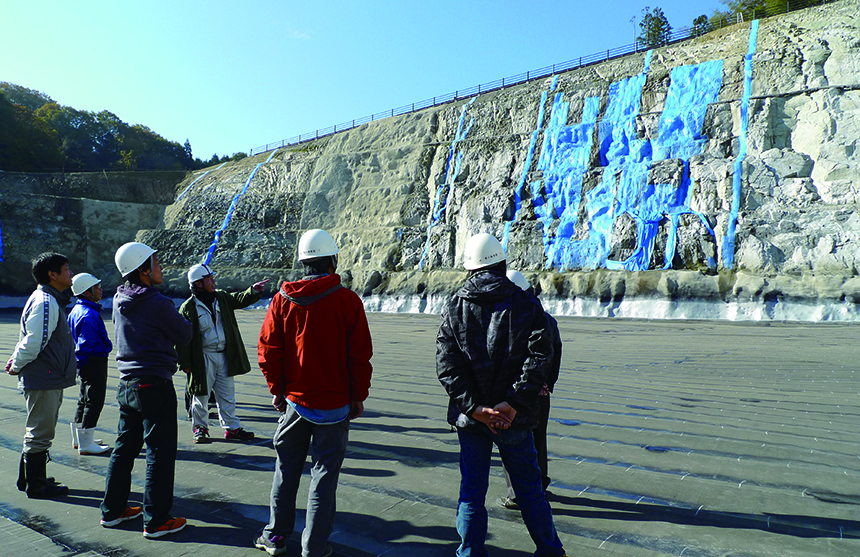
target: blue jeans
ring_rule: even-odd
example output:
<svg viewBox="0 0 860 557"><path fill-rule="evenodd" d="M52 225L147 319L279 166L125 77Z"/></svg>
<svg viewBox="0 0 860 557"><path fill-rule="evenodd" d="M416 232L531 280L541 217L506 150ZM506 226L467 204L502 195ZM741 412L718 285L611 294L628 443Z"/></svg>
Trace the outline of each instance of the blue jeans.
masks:
<svg viewBox="0 0 860 557"><path fill-rule="evenodd" d="M340 471L346 452L349 427L349 420L327 425L315 424L300 417L293 407L288 405L285 413L280 417L273 441L277 458L270 499L270 521L263 531L266 536L279 535L289 538L295 525L296 497L307 456L310 451L312 465L306 515L306 525L302 535L303 557L317 557L325 552L325 545L332 531L336 508L336 490Z"/></svg>
<svg viewBox="0 0 860 557"><path fill-rule="evenodd" d="M128 505L131 486L131 475L136 458L139 454L145 440L146 446L146 472L143 503L144 527L157 528L169 520L173 502L174 473L177 450L177 398L172 381L155 377L138 377L127 380L120 380L117 390L117 401L120 409L117 437L110 459L105 484L105 496L100 506L103 518L112 519L122 514Z"/></svg>
<svg viewBox="0 0 860 557"><path fill-rule="evenodd" d="M558 557L564 554L563 547L555 529L551 510L546 500L541 482L541 476L531 430L501 430L495 435L485 425L476 431L459 429L461 482L457 518L457 529L462 541L457 551L457 557L484 557L488 555L484 545L487 532L488 518L485 503L488 488L492 449L494 444L498 447L503 464L509 475L523 519L536 548L534 555L538 557Z"/></svg>

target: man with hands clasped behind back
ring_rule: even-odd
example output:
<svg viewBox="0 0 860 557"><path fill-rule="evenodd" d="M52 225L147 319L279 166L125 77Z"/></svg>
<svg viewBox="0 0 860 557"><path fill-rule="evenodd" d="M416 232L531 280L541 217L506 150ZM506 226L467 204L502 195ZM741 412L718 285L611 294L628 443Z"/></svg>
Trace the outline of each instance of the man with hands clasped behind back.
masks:
<svg viewBox="0 0 860 557"><path fill-rule="evenodd" d="M73 274L69 267L68 258L58 253L46 252L32 260L32 273L38 285L27 301L21 317L19 340L5 367L7 374L18 376L18 385L23 392L27 410L26 428L17 484L18 489L26 492L29 498L51 498L68 494L68 487L46 476L46 468L63 398L63 389L75 384L75 346L64 309L70 300L68 290L72 285Z"/></svg>
<svg viewBox="0 0 860 557"><path fill-rule="evenodd" d="M509 474L525 524L535 544L537 557L560 557L565 553L555 528L551 510L544 496L532 432L538 421L538 396L544 384L553 353L553 337L546 315L537 300L513 284L506 276L506 254L497 239L484 233L474 235L465 245L464 266L469 272L468 279L443 308L437 339L437 376L449 395L448 422L456 427L460 448L461 479L456 524L462 542L457 551L458 557L484 557L488 518L485 505L493 445L497 446L504 465Z"/></svg>

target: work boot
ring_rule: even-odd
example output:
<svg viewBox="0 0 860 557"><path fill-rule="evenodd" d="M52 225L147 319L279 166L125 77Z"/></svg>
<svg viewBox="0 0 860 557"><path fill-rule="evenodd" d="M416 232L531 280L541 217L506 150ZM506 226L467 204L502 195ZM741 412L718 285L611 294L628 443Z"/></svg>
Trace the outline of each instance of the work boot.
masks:
<svg viewBox="0 0 860 557"><path fill-rule="evenodd" d="M49 478L46 475L46 465L49 458L48 451L42 452L29 452L24 454L26 481L26 491L29 498L40 499L47 499L65 495L68 493L68 487L56 481L53 477Z"/></svg>
<svg viewBox="0 0 860 557"><path fill-rule="evenodd" d="M111 450L111 446L103 445L93 439L95 430L94 428L82 429L78 429L79 451L79 455L99 455Z"/></svg>
<svg viewBox="0 0 860 557"><path fill-rule="evenodd" d="M79 448L79 444L78 431L82 426L82 424L74 422L69 422L70 428L72 448L76 450Z"/></svg>
<svg viewBox="0 0 860 557"><path fill-rule="evenodd" d="M19 491L26 491L27 485L26 470L25 455L26 454L22 453L19 465L19 475L17 481L17 487Z"/></svg>

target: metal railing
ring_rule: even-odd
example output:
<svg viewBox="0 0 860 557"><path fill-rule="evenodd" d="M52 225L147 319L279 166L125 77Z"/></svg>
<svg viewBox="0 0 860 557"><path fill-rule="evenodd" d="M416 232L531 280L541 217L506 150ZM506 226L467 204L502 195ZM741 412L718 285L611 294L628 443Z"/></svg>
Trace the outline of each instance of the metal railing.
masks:
<svg viewBox="0 0 860 557"><path fill-rule="evenodd" d="M518 74L443 95L434 97L317 130L250 149L249 157L275 149L300 144L354 128L367 123L414 112L506 88L607 61L653 48L637 40L636 42L552 65ZM657 47L665 46L701 36L707 33L744 22L834 2L839 0L786 0L784 9L780 6L770 8L712 16L706 24L681 28L670 33Z"/></svg>

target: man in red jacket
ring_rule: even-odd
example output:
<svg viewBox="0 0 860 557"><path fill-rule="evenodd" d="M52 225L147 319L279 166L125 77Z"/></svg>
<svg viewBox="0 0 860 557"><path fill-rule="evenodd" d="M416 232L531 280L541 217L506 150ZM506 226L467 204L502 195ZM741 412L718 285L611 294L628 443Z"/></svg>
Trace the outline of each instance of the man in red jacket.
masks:
<svg viewBox="0 0 860 557"><path fill-rule="evenodd" d="M273 396L273 405L281 414L273 440L277 458L270 500L270 520L253 544L273 556L287 552L285 542L294 529L296 495L309 449L313 462L306 514L306 525L302 535L302 555L306 557L328 557L333 549L327 542L333 526L338 478L346 450L350 420L357 418L362 414L370 385L372 348L370 333L362 301L355 293L341 285L340 276L336 274L338 249L332 237L324 230L314 229L304 233L299 242L299 259L304 266L305 278L294 282L284 282L278 294L274 296L262 327L258 344L259 364Z"/></svg>

